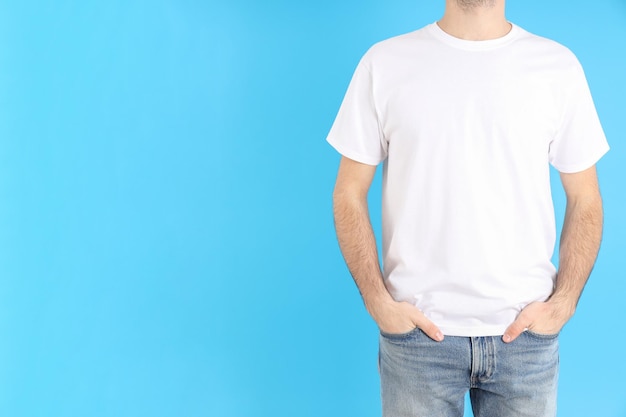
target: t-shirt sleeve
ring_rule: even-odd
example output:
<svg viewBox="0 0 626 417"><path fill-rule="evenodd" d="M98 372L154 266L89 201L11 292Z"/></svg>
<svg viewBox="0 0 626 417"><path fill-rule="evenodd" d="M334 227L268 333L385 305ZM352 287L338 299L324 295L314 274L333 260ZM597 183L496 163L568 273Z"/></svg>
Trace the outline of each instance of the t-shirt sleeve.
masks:
<svg viewBox="0 0 626 417"><path fill-rule="evenodd" d="M582 171L592 166L610 149L599 120L595 106L581 65L577 62L570 76L565 78L566 82L565 88L567 99L564 104L564 109L561 127L550 144L549 153L550 163L559 171L565 173L573 173Z"/></svg>
<svg viewBox="0 0 626 417"><path fill-rule="evenodd" d="M387 150L380 127L379 118L375 105L373 79L370 71L362 59L355 71L332 127L327 137L327 141L342 155L355 161L370 165L377 165L387 157Z"/></svg>

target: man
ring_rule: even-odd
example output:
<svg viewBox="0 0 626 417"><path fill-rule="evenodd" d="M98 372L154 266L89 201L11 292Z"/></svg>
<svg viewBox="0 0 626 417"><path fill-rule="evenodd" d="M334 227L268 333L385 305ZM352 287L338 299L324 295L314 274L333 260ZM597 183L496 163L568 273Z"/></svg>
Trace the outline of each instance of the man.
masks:
<svg viewBox="0 0 626 417"><path fill-rule="evenodd" d="M339 245L367 308L380 330L380 364L383 416L463 416L464 395L468 390L476 417L555 416L558 367L558 333L573 314L598 252L602 229L602 206L594 165L608 149L581 66L569 50L554 42L529 33L506 20L504 0L447 0L443 19L417 31L383 41L370 48L359 63L327 140L342 154L334 195L334 214ZM383 272L380 268L366 197L377 165L383 161ZM568 202L560 244L558 272L551 262L556 234L549 178L550 163L559 171Z"/></svg>

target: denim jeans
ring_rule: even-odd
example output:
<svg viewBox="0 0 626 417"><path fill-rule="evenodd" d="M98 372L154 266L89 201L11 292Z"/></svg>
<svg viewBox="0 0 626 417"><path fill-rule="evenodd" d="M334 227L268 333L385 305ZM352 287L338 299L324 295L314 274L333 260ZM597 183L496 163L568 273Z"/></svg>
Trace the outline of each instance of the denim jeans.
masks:
<svg viewBox="0 0 626 417"><path fill-rule="evenodd" d="M475 417L554 417L556 413L556 397L558 373L558 335L540 335L526 331L510 344L503 343L500 336L478 337L464 337L446 336L443 342L435 342L417 328L407 334L395 335L380 333L379 363L381 382L383 417L463 417L464 397L468 390Z"/></svg>

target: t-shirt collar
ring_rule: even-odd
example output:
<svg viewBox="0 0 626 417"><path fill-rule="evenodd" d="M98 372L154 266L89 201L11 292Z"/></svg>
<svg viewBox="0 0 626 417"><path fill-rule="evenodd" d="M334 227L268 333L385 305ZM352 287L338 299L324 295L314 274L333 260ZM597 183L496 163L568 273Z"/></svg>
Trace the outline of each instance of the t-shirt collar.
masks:
<svg viewBox="0 0 626 417"><path fill-rule="evenodd" d="M501 47L513 41L518 36L520 29L516 24L511 23L512 27L510 31L505 35L499 38L494 39L477 41L461 39L453 36L445 32L436 22L428 25L428 29L431 34L439 40L451 46L462 49L478 51L479 50L487 50Z"/></svg>

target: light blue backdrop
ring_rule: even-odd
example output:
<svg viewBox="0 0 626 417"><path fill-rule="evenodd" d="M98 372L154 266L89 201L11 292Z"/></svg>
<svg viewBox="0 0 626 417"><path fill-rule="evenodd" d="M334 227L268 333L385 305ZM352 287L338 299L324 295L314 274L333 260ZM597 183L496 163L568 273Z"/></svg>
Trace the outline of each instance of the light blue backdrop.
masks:
<svg viewBox="0 0 626 417"><path fill-rule="evenodd" d="M9 417L130 416L378 416L377 330L366 314L336 245L331 216L331 191L339 157L324 141L359 57L373 42L418 28L441 17L443 1L195 1L191 0L15 1L0 1L0 415ZM575 316L562 334L560 408L562 416L626 416L626 362L624 358L624 243L626 203L623 186L626 53L626 2L622 0L574 1L510 0L508 17L525 28L567 44L583 62L612 150L599 165L606 210L606 231L601 257ZM556 191L557 211L562 217L563 197ZM377 227L380 214L376 204L372 210Z"/></svg>

